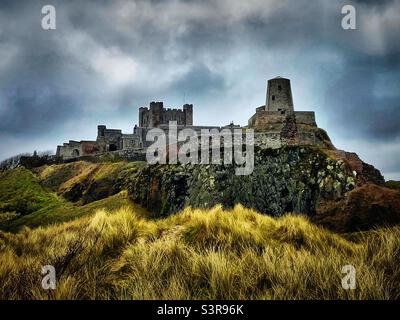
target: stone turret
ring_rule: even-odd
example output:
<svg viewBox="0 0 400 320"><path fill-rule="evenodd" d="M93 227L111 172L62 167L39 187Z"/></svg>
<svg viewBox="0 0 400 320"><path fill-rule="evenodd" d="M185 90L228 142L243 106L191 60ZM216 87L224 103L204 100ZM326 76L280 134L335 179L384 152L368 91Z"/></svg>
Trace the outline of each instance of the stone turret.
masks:
<svg viewBox="0 0 400 320"><path fill-rule="evenodd" d="M273 78L275 79L268 80L267 91L266 103L265 108L266 111L280 111L286 113L294 112L294 108L292 96L290 80L285 78L279 77Z"/></svg>

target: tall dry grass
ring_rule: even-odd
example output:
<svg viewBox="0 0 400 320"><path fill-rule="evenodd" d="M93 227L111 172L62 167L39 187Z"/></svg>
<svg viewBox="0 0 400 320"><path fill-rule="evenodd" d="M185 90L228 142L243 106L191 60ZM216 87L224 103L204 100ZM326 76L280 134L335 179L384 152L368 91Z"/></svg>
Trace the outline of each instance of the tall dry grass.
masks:
<svg viewBox="0 0 400 320"><path fill-rule="evenodd" d="M275 219L238 206L226 212L220 206L209 210L195 210L188 208L181 213L162 220L146 220L130 208L124 208L113 212L99 211L95 216L81 218L71 222L33 230L25 229L16 234L0 233L0 298L5 299L398 299L400 295L400 227L377 230L351 236L351 240L322 229L310 223L304 216L289 215ZM48 291L41 289L41 266L50 264L55 266L57 271L57 289ZM357 289L347 291L342 288L342 265L352 264L356 269Z"/></svg>

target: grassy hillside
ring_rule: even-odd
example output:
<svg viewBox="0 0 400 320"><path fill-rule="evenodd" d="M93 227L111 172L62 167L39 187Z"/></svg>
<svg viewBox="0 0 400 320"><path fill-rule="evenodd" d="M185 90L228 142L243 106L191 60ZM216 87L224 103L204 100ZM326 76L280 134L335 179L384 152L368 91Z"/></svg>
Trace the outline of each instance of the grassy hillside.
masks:
<svg viewBox="0 0 400 320"><path fill-rule="evenodd" d="M0 224L3 230L12 232L16 232L24 227L35 228L41 226L46 226L52 224L64 222L72 220L76 218L93 214L99 209L112 210L124 207L128 207L133 208L142 215L146 215L146 211L138 206L135 206L129 199L126 192L122 192L118 194L110 197L81 206L77 206L71 203L65 202L60 205L52 207L46 207L31 214L16 218Z"/></svg>
<svg viewBox="0 0 400 320"><path fill-rule="evenodd" d="M52 193L46 192L40 184L38 178L29 170L22 168L17 169L0 173L0 214L5 213L11 213L22 216L27 215L42 209L50 209L58 206L62 204L62 200Z"/></svg>
<svg viewBox="0 0 400 320"><path fill-rule="evenodd" d="M45 166L31 171L24 168L20 168L0 173L0 229L14 232L25 226L30 228L67 221L75 218L94 213L99 209L114 210L123 206L133 206L126 193L117 185L117 177L124 169L127 173L138 167L141 163L127 163L123 162L94 164L85 162L76 162L68 164ZM139 212L141 208L135 207Z"/></svg>
<svg viewBox="0 0 400 320"><path fill-rule="evenodd" d="M16 234L0 233L0 298L7 299L161 299L379 299L400 298L400 272L398 267L400 260L400 227L395 227L351 235L345 238L315 226L304 217L289 215L279 218L272 218L238 206L227 212L218 207L206 211L187 209L176 215L161 220L148 220L131 208L122 208L112 212L100 210L93 216L85 216L66 223L32 230L25 229ZM41 289L41 266L49 264L54 265L57 271L58 281L56 290L48 292ZM351 263L357 270L357 290L346 291L341 286L341 267Z"/></svg>
<svg viewBox="0 0 400 320"><path fill-rule="evenodd" d="M385 186L389 188L396 189L400 189L400 181L388 180L390 181L386 181Z"/></svg>
<svg viewBox="0 0 400 320"><path fill-rule="evenodd" d="M108 163L110 162L98 163L92 163L80 161L66 164L55 165L49 166L45 166L35 170L41 185L48 190L56 193L69 201L80 204L85 204L106 198L119 192L121 187L116 183L120 174L124 171L129 172L141 166L141 162L134 162L130 163L124 162Z"/></svg>

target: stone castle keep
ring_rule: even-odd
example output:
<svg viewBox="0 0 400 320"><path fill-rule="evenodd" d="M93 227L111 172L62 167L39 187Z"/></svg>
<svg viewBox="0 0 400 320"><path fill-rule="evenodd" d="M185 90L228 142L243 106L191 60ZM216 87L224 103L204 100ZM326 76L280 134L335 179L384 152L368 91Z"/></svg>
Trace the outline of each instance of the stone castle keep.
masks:
<svg viewBox="0 0 400 320"><path fill-rule="evenodd" d="M199 133L203 129L216 129L220 130L224 128L236 129L241 128L245 129L250 128L255 130L255 144L263 148L279 148L284 145L299 144L323 145L330 144L329 138L323 130L318 128L315 119L315 113L311 111L294 111L294 107L290 81L291 80L279 77L267 81L267 92L265 105L256 108L256 112L248 121L248 125L244 127L232 124L223 127L213 126L193 126L193 104L185 104L182 109L176 109L164 108L163 102L151 102L149 107L139 107L139 122L133 129L132 134L124 134L120 129L109 129L104 125L98 125L96 141L70 141L58 147L56 155L65 160L108 153L116 153L122 156L130 154L144 154L147 148L152 142L145 141L147 132L153 128L159 128L168 131L169 121L177 121L178 131L188 127Z"/></svg>
<svg viewBox="0 0 400 320"><path fill-rule="evenodd" d="M177 109L165 109L162 102L150 102L150 109L143 107L139 108L139 127L158 127L161 125L168 125L169 121L176 121L179 126L193 126L193 105L189 104L185 104L183 107L183 110Z"/></svg>

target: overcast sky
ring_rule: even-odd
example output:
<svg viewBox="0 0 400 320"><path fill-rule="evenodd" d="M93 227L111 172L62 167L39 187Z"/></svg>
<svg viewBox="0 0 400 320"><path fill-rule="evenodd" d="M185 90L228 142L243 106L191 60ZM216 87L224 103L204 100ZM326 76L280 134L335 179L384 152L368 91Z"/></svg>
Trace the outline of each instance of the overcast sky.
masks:
<svg viewBox="0 0 400 320"><path fill-rule="evenodd" d="M376 1L280 0L148 1L0 0L0 160L21 152L55 149L56 145L68 140L95 140L98 123L130 133L138 118L138 108L154 100L163 101L166 106L179 107L185 102L194 103L194 123L198 125L222 125L233 121L244 126L257 107L265 104L266 80L278 76L291 78L295 110L315 110L318 125L327 130L337 148L358 153L363 160L376 166L387 179L400 179L400 0ZM42 8L46 4L55 5L57 15L57 30L46 31L41 28ZM345 30L341 27L342 7L347 4L354 5L357 15L357 30Z"/></svg>

